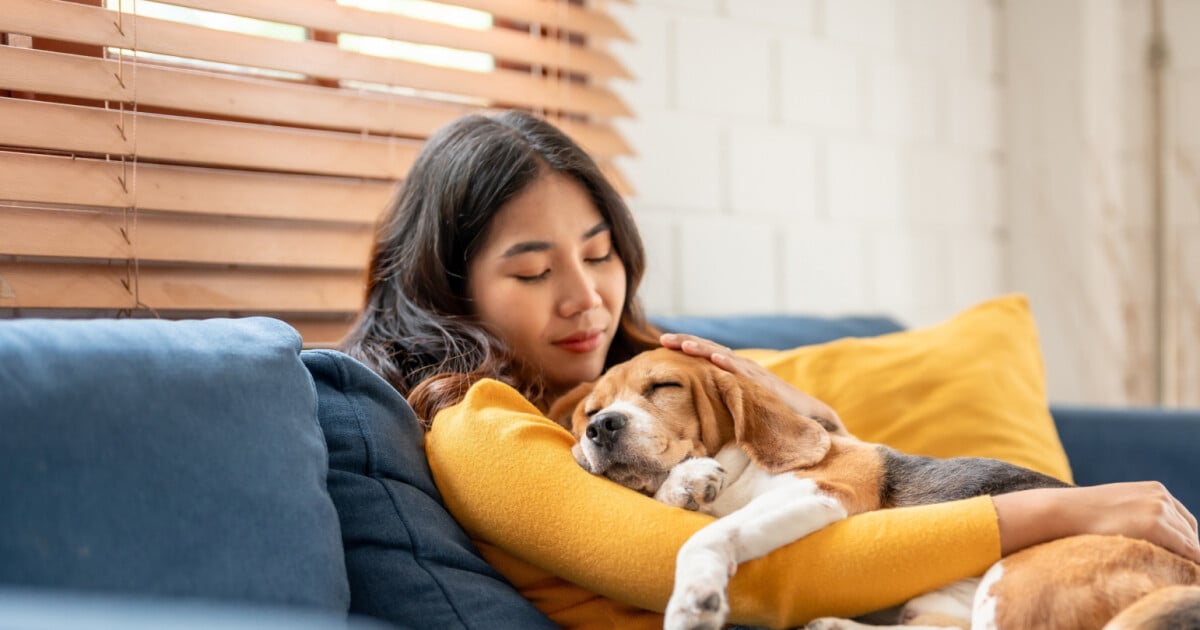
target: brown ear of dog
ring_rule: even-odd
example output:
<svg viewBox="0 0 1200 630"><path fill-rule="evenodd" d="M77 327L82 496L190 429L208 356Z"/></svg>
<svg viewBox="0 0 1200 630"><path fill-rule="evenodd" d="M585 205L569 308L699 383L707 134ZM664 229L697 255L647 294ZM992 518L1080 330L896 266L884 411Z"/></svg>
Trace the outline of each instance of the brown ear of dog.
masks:
<svg viewBox="0 0 1200 630"><path fill-rule="evenodd" d="M552 404L547 414L548 417L569 431L572 431L572 419L578 405L594 388L596 382L585 382L576 386L560 397Z"/></svg>
<svg viewBox="0 0 1200 630"><path fill-rule="evenodd" d="M818 422L795 412L765 387L749 379L721 371L713 378L720 397L733 419L735 439L755 463L773 474L810 467L822 461L831 448L829 432Z"/></svg>

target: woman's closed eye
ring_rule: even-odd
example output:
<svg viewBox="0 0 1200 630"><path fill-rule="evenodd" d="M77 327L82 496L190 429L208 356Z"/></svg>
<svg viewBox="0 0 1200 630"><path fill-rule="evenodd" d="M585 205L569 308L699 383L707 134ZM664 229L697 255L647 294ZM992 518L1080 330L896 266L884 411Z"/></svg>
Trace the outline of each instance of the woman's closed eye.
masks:
<svg viewBox="0 0 1200 630"><path fill-rule="evenodd" d="M551 274L551 269L548 268L537 274L513 274L513 277L520 282L525 283L535 283L546 279ZM590 257L585 257L583 262L593 265L599 265L610 261L614 259L613 250L609 249L606 253L600 256Z"/></svg>
<svg viewBox="0 0 1200 630"><path fill-rule="evenodd" d="M604 255L596 257L589 257L584 259L587 263L596 264L603 263L612 260L613 256L613 250L609 249Z"/></svg>
<svg viewBox="0 0 1200 630"><path fill-rule="evenodd" d="M534 283L546 279L550 273L550 269L546 269L539 274L531 275L514 274L514 278L520 282L525 283Z"/></svg>

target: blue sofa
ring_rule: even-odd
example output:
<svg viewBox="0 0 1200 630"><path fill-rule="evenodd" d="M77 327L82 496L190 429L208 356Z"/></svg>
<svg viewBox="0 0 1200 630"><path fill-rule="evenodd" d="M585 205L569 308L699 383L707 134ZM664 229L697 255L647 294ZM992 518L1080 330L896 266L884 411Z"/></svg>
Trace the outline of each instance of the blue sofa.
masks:
<svg viewBox="0 0 1200 630"><path fill-rule="evenodd" d="M298 333L277 319L192 321L122 320L0 320L0 627L82 628L550 628L554 627L481 559L465 534L443 508L422 453L423 432L404 400L380 378L341 352L302 349ZM1200 442L1200 412L1054 408L1054 417L1080 483L1159 478L1194 510L1200 506L1200 484L1189 466ZM900 328L887 318L662 318L665 329L695 332L731 346L788 347L846 336L870 336Z"/></svg>

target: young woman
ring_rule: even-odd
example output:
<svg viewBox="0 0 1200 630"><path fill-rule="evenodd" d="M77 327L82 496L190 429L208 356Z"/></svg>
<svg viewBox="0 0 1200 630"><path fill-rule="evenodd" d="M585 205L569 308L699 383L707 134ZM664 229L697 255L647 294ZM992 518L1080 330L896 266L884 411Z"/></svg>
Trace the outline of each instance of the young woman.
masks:
<svg viewBox="0 0 1200 630"><path fill-rule="evenodd" d="M556 128L532 116L511 111L494 117L468 116L448 125L429 140L381 222L371 264L366 307L342 347L386 378L408 399L430 428L426 444L430 465L447 505L489 561L554 621L565 627L657 628L672 586L675 552L685 539L708 522L708 517L664 506L581 470L570 454L571 435L542 415L556 396L638 352L660 344L708 358L721 368L760 380L801 412L831 414L832 410L753 363L701 338L658 334L644 321L635 296L644 268L644 252L630 212L588 156ZM1147 539L1200 562L1195 519L1157 483L1134 483L1056 490L1036 490L929 506L873 512L848 519L739 568L729 587L733 622L792 627L820 615L854 615L885 607L954 580L979 574L1003 555L1043 541L1080 533L1112 533Z"/></svg>

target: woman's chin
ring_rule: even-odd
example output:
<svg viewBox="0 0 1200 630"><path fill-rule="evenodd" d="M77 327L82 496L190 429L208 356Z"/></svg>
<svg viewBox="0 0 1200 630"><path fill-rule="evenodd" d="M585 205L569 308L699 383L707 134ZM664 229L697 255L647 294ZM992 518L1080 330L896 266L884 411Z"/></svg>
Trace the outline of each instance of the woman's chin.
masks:
<svg viewBox="0 0 1200 630"><path fill-rule="evenodd" d="M550 375L549 380L553 387L564 392L584 382L589 382L598 379L603 371L603 364L599 363L596 365L582 365L575 369L566 370Z"/></svg>

